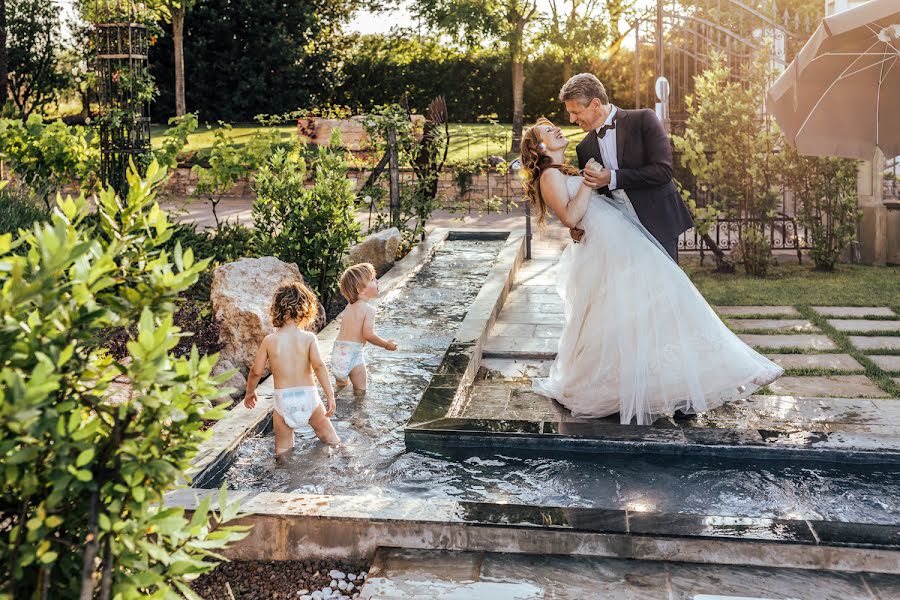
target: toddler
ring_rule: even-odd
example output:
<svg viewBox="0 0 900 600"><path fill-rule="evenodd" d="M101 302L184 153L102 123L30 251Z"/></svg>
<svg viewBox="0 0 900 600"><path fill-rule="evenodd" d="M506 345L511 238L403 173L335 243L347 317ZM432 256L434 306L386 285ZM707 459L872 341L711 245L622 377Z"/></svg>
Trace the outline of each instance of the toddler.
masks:
<svg viewBox="0 0 900 600"><path fill-rule="evenodd" d="M367 384L367 375L364 354L364 348L366 341L391 351L397 350L397 340L384 340L374 332L375 309L367 303L378 295L378 283L374 266L366 262L349 267L342 275L339 284L341 293L349 303L342 313L341 326L331 354L331 365L338 389L346 386L349 380L356 392L365 392Z"/></svg>
<svg viewBox="0 0 900 600"><path fill-rule="evenodd" d="M322 442L334 445L339 444L340 440L329 419L335 412L335 398L326 367L320 353L316 334L301 329L315 318L318 308L317 300L313 293L301 283L293 282L279 287L276 291L270 311L272 321L277 331L264 337L249 373L244 403L246 407L253 408L257 401L256 388L268 362L275 384L275 411L273 416L275 436L275 454L279 457L290 451L294 444L294 431L307 422ZM323 388L327 401L327 409L323 406L313 379L313 372Z"/></svg>

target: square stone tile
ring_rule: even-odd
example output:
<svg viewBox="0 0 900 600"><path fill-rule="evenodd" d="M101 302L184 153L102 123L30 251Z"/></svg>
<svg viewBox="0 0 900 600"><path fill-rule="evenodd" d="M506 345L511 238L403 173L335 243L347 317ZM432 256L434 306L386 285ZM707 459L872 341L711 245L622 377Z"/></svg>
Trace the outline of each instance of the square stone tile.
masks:
<svg viewBox="0 0 900 600"><path fill-rule="evenodd" d="M736 331L749 330L768 330L774 333L782 332L789 333L800 333L817 332L820 330L807 320L797 319L746 319L732 318L725 321Z"/></svg>
<svg viewBox="0 0 900 600"><path fill-rule="evenodd" d="M750 334L742 334L738 336L747 344L753 346L779 349L780 348L798 348L820 350L834 350L838 348L831 339L824 335L818 334L788 334L778 335Z"/></svg>
<svg viewBox="0 0 900 600"><path fill-rule="evenodd" d="M848 317L853 318L878 317L894 317L899 316L887 307L825 307L817 306L812 308L821 315L828 317Z"/></svg>
<svg viewBox="0 0 900 600"><path fill-rule="evenodd" d="M537 325L555 325L560 326L564 324L564 318L562 313L543 313L537 310L531 311L515 311L503 309L500 313L497 322L514 324L519 323Z"/></svg>
<svg viewBox="0 0 900 600"><path fill-rule="evenodd" d="M525 354L538 355L542 357L551 357L557 353L559 340L555 338L542 338L532 337L528 338L503 336L496 336L488 339L484 347L484 353L493 353L507 355Z"/></svg>
<svg viewBox="0 0 900 600"><path fill-rule="evenodd" d="M563 326L555 325L539 325L536 329L534 335L541 338L549 338L558 339L562 336Z"/></svg>
<svg viewBox="0 0 900 600"><path fill-rule="evenodd" d="M842 371L864 370L862 366L849 354L768 354L767 357L780 366L786 369L826 369Z"/></svg>
<svg viewBox="0 0 900 600"><path fill-rule="evenodd" d="M894 350L900 350L900 337L882 336L849 336L849 341L857 348L864 351L869 350L887 349Z"/></svg>
<svg viewBox="0 0 900 600"><path fill-rule="evenodd" d="M827 322L840 331L850 331L873 332L888 331L892 332L896 331L900 331L900 320L878 320L856 319L829 319Z"/></svg>
<svg viewBox="0 0 900 600"><path fill-rule="evenodd" d="M714 308L722 315L762 315L774 317L799 317L800 313L792 306L719 306Z"/></svg>
<svg viewBox="0 0 900 600"><path fill-rule="evenodd" d="M535 334L536 325L526 324L516 324L500 322L497 322L492 329L489 336L520 337L533 337Z"/></svg>
<svg viewBox="0 0 900 600"><path fill-rule="evenodd" d="M769 385L770 389L776 394L796 396L818 396L851 398L862 397L871 397L878 398L889 397L889 395L874 384L865 375L848 375L844 376L815 376L811 377L789 376L783 377Z"/></svg>
<svg viewBox="0 0 900 600"><path fill-rule="evenodd" d="M869 355L868 358L874 362L877 366L886 371L891 372L900 372L900 355Z"/></svg>

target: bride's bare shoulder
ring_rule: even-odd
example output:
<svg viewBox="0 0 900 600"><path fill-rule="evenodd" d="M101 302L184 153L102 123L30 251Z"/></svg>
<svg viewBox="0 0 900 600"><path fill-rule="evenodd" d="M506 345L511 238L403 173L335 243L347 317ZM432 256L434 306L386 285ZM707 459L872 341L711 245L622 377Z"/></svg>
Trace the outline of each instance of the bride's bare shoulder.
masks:
<svg viewBox="0 0 900 600"><path fill-rule="evenodd" d="M543 171L540 178L541 184L555 184L564 183L567 176L563 172L556 168L548 168Z"/></svg>

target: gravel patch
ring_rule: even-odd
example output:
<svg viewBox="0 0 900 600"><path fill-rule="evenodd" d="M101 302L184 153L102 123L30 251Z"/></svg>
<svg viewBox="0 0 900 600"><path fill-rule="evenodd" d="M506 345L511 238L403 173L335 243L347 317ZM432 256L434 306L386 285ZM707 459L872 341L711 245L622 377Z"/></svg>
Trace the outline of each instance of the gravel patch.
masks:
<svg viewBox="0 0 900 600"><path fill-rule="evenodd" d="M370 566L367 562L352 562L321 560L306 560L302 561L239 561L222 563L213 571L198 578L191 586L193 590L207 600L314 600L356 598Z"/></svg>

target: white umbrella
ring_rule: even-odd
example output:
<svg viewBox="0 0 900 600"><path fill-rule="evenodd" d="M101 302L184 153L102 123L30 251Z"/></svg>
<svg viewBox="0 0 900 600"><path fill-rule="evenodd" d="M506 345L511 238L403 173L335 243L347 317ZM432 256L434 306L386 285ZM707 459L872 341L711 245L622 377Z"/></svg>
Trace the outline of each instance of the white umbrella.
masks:
<svg viewBox="0 0 900 600"><path fill-rule="evenodd" d="M857 7L825 18L794 60L768 91L768 108L786 135L788 142L804 155L836 156L872 160L878 146L886 156L900 155L900 30L900 0L871 0Z"/></svg>

